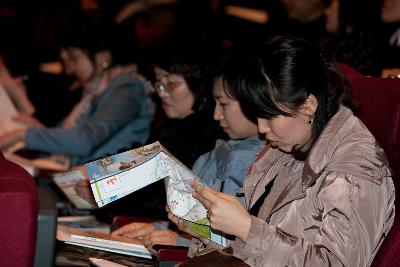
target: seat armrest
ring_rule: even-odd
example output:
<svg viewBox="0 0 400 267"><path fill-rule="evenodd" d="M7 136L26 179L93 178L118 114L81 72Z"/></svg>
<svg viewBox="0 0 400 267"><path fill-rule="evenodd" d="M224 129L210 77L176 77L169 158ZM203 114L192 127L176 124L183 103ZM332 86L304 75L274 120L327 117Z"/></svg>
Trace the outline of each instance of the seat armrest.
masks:
<svg viewBox="0 0 400 267"><path fill-rule="evenodd" d="M163 261L172 261L177 262L184 261L187 259L188 251L188 247L177 246L167 245L159 245L157 244L152 247L155 252L156 252L157 258L157 262L159 263Z"/></svg>

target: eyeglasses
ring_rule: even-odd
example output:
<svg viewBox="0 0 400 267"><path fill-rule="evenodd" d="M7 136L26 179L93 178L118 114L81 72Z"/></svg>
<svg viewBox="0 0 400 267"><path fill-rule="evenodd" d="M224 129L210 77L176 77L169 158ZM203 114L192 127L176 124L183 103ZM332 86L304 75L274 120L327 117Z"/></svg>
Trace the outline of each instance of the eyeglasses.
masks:
<svg viewBox="0 0 400 267"><path fill-rule="evenodd" d="M154 85L154 87L157 93L160 94L165 93L163 94L168 94L172 93L172 92L183 84L183 82L181 81L171 81L166 84L166 85L160 82L156 82Z"/></svg>

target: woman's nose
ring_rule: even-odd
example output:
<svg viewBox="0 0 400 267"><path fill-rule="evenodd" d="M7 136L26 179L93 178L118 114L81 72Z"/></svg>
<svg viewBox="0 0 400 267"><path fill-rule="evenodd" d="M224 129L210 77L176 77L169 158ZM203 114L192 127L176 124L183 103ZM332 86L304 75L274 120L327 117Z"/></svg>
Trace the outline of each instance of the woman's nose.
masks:
<svg viewBox="0 0 400 267"><path fill-rule="evenodd" d="M221 110L221 108L219 104L216 104L214 111L214 112L213 116L214 120L218 121L222 119L223 118L223 114Z"/></svg>
<svg viewBox="0 0 400 267"><path fill-rule="evenodd" d="M264 119L259 119L261 118L257 119L258 131L263 134L270 132L270 129L268 120Z"/></svg>

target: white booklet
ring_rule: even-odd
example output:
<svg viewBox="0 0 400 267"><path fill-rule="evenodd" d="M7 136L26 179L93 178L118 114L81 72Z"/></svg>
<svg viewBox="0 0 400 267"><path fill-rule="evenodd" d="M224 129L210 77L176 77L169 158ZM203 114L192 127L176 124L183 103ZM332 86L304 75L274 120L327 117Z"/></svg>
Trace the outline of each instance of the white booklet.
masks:
<svg viewBox="0 0 400 267"><path fill-rule="evenodd" d="M194 173L177 159L166 149L158 142L108 157L85 164L94 197L99 207L103 206L142 188L161 179L167 178L166 182L167 188L167 203L171 212L178 217L187 221L188 225L192 231L204 237L209 239L222 246L226 246L226 240L220 232L213 230L207 217L207 211L203 205L196 199L192 197L193 188L189 184L194 180L201 181Z"/></svg>
<svg viewBox="0 0 400 267"><path fill-rule="evenodd" d="M151 254L143 244L143 243L138 240L130 239L122 237L114 237L109 234L102 233L98 232L82 231L79 229L63 225L57 225L57 239L66 243L79 246L92 248L105 251L122 254L126 255L135 256L146 258L152 258Z"/></svg>

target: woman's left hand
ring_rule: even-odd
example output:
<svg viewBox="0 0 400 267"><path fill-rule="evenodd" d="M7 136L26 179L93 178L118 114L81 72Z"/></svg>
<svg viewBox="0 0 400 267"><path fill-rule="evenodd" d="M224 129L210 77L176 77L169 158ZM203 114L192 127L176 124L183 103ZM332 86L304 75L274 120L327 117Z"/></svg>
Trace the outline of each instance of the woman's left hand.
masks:
<svg viewBox="0 0 400 267"><path fill-rule="evenodd" d="M145 236L144 235L143 242L146 247L151 247L156 244L165 245L177 245L178 237L178 233L175 232L167 229L168 230L157 230L153 231Z"/></svg>
<svg viewBox="0 0 400 267"><path fill-rule="evenodd" d="M25 140L26 130L24 129L18 129L0 136L0 150L4 150L10 147L16 143L20 141L24 141Z"/></svg>
<svg viewBox="0 0 400 267"><path fill-rule="evenodd" d="M219 230L227 234L233 235L238 237L244 241L247 239L251 224L251 216L248 212L236 198L230 195L212 190L197 182L193 182L192 186L195 191L192 196L198 200L207 208L211 227L214 229Z"/></svg>

